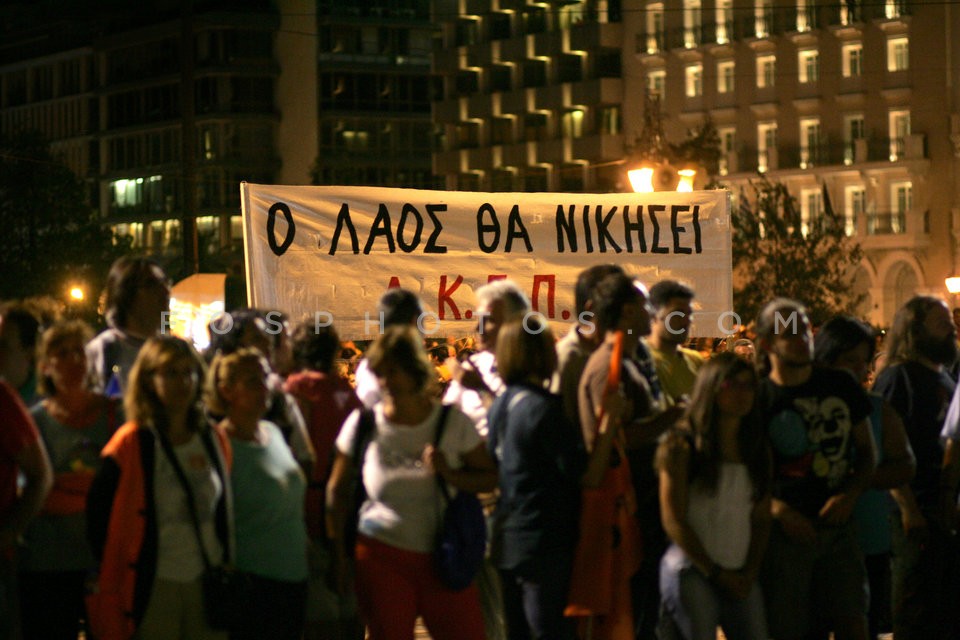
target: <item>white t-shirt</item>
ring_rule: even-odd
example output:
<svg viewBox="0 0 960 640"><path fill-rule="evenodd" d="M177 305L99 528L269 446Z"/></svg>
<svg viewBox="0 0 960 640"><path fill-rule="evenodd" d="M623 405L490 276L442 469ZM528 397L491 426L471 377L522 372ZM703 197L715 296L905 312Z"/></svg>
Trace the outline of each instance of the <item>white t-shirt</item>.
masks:
<svg viewBox="0 0 960 640"><path fill-rule="evenodd" d="M157 441L155 451L154 492L157 516L158 540L157 577L174 582L189 582L198 578L205 568L189 512L186 495L180 482L161 445ZM220 564L222 553L214 522L216 506L223 491L221 480L209 459L200 437L195 433L187 443L172 448L191 487L207 554L213 564Z"/></svg>
<svg viewBox="0 0 960 640"><path fill-rule="evenodd" d="M738 570L745 564L751 538L751 515L753 507L753 485L746 465L734 463L722 463L720 467L716 493L708 492L694 485L690 487L688 500L687 519L691 527L697 534L709 556L723 568Z"/></svg>
<svg viewBox="0 0 960 640"><path fill-rule="evenodd" d="M423 449L434 441L441 406L436 405L426 420L417 425L397 425L384 418L382 403L374 408L377 432L367 448L362 469L363 479L368 498L361 507L358 531L364 535L398 548L426 554L432 550L444 505L435 475L427 471L421 461ZM456 469L463 467L461 456L474 449L482 442L471 420L455 406L448 413L440 446L450 467ZM336 450L351 456L360 413L355 410L345 421L336 440ZM456 491L451 487L451 497Z"/></svg>
<svg viewBox="0 0 960 640"><path fill-rule="evenodd" d="M488 434L487 416L488 408L484 405L482 397L477 391L463 387L460 383L454 380L449 385L443 399L444 404L456 405L474 422L475 428L481 437L486 438ZM496 370L495 355L488 351L482 351L471 357L470 361L494 395L498 396L504 391L506 387Z"/></svg>

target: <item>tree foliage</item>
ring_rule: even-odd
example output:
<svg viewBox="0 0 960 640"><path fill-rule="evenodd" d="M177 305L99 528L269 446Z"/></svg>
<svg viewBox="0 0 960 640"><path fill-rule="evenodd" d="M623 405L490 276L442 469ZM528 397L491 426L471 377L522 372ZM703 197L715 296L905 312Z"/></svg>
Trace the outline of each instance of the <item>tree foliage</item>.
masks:
<svg viewBox="0 0 960 640"><path fill-rule="evenodd" d="M67 287L73 282L82 281L90 295L100 291L111 262L129 249L126 242L116 240L110 230L101 223L95 210L90 206L84 184L70 169L53 157L46 141L36 132L24 132L0 138L0 268L0 299L22 298L47 294L62 300Z"/></svg>
<svg viewBox="0 0 960 640"><path fill-rule="evenodd" d="M763 305L774 297L783 296L799 300L807 306L812 321L816 326L839 313L851 313L862 301L863 296L854 294L855 271L863 256L860 245L845 235L843 219L835 216L828 206L825 214L815 216L804 225L798 203L784 184L762 177L751 182L754 199L752 208L742 192L740 205L733 213L733 263L735 275L734 304L745 323L756 317Z"/></svg>

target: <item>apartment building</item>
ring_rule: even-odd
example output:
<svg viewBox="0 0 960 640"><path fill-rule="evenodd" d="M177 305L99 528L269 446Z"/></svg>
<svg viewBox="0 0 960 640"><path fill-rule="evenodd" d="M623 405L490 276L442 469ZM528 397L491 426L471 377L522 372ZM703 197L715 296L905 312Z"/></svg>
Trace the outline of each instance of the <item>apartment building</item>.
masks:
<svg viewBox="0 0 960 640"><path fill-rule="evenodd" d="M857 289L868 296L859 312L877 324L888 326L896 309L916 292L947 296L944 278L960 273L956 246L960 238L960 197L956 175L960 153L960 113L956 71L960 46L951 35L960 29L960 11L949 4L923 4L902 0L774 3L770 0L604 0L557 3L503 0L491 2L449 1L443 14L444 48L436 54L435 69L444 81L443 98L435 104L435 120L445 128L444 150L434 158L450 189L627 191L624 175L629 146L641 132L645 92L659 97L666 139L677 143L709 116L719 131L722 147L721 178L736 193L760 172L789 185L807 219L823 214L827 206L844 218L846 229L866 251L856 275Z"/></svg>
<svg viewBox="0 0 960 640"><path fill-rule="evenodd" d="M627 184L621 166L624 156L624 44L627 34L620 0L586 0L558 3L517 0L438 0L434 2L435 19L442 29L442 40L434 55L434 69L442 86L432 114L441 134L440 149L434 156L434 171L444 176L446 188L456 190L523 191L615 191Z"/></svg>
<svg viewBox="0 0 960 640"><path fill-rule="evenodd" d="M954 63L958 51L951 37L960 16L952 6L890 0L870 4L861 0L827 3L799 0L786 6L763 0L752 2L681 0L643 2L631 16L635 36L631 75L634 90L659 94L671 133L678 135L710 115L720 134L722 147L721 174L736 193L758 172L787 184L800 203L802 217L811 219L829 209L843 217L847 233L860 243L866 254L857 271L857 288L868 296L860 312L876 324L889 325L897 308L917 292L947 296L943 280L957 271L958 203L955 174L960 130Z"/></svg>

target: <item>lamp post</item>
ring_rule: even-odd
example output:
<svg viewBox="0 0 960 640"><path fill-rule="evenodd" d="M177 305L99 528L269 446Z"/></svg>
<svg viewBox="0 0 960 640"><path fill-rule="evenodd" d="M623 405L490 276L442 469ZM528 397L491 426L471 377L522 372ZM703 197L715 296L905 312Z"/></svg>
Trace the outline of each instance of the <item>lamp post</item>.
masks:
<svg viewBox="0 0 960 640"><path fill-rule="evenodd" d="M675 190L681 192L693 192L697 170L694 163L684 164L678 171L671 163L669 158L675 154L664 149L664 138L659 95L651 95L645 91L643 120L641 130L630 149L628 161L627 176L634 193L649 193L659 190Z"/></svg>

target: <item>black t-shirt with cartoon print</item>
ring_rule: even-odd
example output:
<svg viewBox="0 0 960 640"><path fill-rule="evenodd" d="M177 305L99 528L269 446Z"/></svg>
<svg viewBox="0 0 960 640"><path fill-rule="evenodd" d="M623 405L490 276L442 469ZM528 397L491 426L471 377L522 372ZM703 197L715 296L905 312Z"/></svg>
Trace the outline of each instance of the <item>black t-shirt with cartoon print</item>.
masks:
<svg viewBox="0 0 960 640"><path fill-rule="evenodd" d="M871 406L867 392L859 386L851 374L845 371L815 367L806 383L790 387L779 386L767 378L762 381L758 403L774 451L774 495L807 517L815 519L826 501L840 490L853 467L853 426L870 416Z"/></svg>

